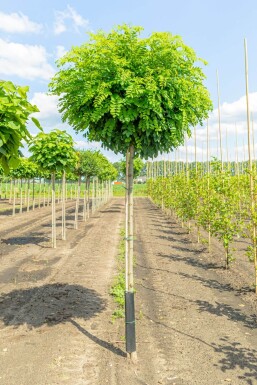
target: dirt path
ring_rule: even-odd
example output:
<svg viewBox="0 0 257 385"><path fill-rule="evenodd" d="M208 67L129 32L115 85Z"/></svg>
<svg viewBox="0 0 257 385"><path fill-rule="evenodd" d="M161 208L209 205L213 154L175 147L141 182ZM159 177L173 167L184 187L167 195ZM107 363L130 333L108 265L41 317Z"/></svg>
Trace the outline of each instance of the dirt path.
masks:
<svg viewBox="0 0 257 385"><path fill-rule="evenodd" d="M15 258L15 254L23 252L15 247L3 256L1 266L2 287L0 301L0 385L72 385L97 383L98 373L98 358L103 349L116 349L102 337L110 337L102 325L110 323L111 311L107 305L109 300L108 290L113 274L116 252L119 239L119 228L122 218L123 202L113 199L106 207L95 214L85 224L81 222L79 231L72 230L68 232L68 239L66 243L60 242L56 250L31 244L33 239L28 232L22 235L27 239L24 258ZM14 272L17 279L13 279Z"/></svg>
<svg viewBox="0 0 257 385"><path fill-rule="evenodd" d="M59 242L57 250L53 250L41 243L32 244L33 236L23 235L27 240L22 248L14 243L6 245L8 253L2 255L0 270L1 284L0 311L0 385L7 385L213 385L257 385L257 338L256 297L247 291L243 293L231 284L233 274L227 273L206 254L202 246L197 245L176 222L166 217L148 199L138 198L135 202L136 307L138 362L135 366L127 360L124 353L124 320L111 323L111 314L114 306L107 292L114 275L120 227L123 222L124 206L123 199L114 199L85 223L81 223L78 231L70 229L66 243ZM50 231L43 221L35 231Z"/></svg>
<svg viewBox="0 0 257 385"><path fill-rule="evenodd" d="M257 384L257 331L256 314L242 296L227 283L224 271L220 274L210 261L209 256L202 251L202 247L192 243L187 234L173 221L167 218L148 199L137 199L135 210L136 236L136 280L138 354L139 358L137 366L121 364L123 359L110 357L106 358L112 365L108 375L112 384L177 385L217 385L228 384L239 385L247 384L252 385Z"/></svg>

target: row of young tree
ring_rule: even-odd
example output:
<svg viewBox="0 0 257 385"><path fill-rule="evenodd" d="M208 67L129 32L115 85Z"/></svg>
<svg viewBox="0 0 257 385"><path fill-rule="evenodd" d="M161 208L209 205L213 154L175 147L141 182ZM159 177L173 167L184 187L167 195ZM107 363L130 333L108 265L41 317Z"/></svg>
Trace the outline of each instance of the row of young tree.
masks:
<svg viewBox="0 0 257 385"><path fill-rule="evenodd" d="M180 162L171 170L169 163L164 166L164 162L153 162L148 164L148 189L149 195L157 205L170 215L174 215L191 232L194 226L197 233L198 242L202 241L207 242L209 251L211 251L212 237L216 237L222 244L224 248L224 263L227 270L235 257L235 240L239 237L246 237L251 239L251 245L246 247L245 252L250 261L254 262L255 284L257 284L257 269L256 252L254 248L255 242L252 229L253 223L257 223L256 212L252 212L249 178L249 168L241 172L238 163L234 169L230 164L225 165L214 158L211 162L191 164ZM252 175L257 179L257 172L252 168ZM255 185L255 195L257 192L257 185ZM168 175L167 168L171 171Z"/></svg>
<svg viewBox="0 0 257 385"><path fill-rule="evenodd" d="M104 155L98 151L86 150L77 152L74 148L74 143L72 137L64 131L54 130L47 134L41 132L34 139L30 141L29 147L32 154L31 159L21 158L17 167L9 169L8 176L11 180L11 186L9 198L13 205L13 216L16 212L16 205L19 201L19 210L21 213L25 202L28 212L30 208L31 189L32 191L32 210L36 207L36 197L38 201L38 207L49 205L50 199L50 185L49 180L51 180L52 230L52 246L56 248L56 178L62 182L57 184L59 193L57 201L62 203L62 239L66 240L66 212L65 203L67 199L67 181L77 181L76 191L74 191L74 198L76 194L76 201L74 227L78 229L78 219L81 195L81 185L83 182L83 219L89 218L90 187L91 183L92 208L93 212L99 205L103 201L111 194L110 181L114 180L117 175L117 171ZM38 195L35 190L35 185L39 187Z"/></svg>

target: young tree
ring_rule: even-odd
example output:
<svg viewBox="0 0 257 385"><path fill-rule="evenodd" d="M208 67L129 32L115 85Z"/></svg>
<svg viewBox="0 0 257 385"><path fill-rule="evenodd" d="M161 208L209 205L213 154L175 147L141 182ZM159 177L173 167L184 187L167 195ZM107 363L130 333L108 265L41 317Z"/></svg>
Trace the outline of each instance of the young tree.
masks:
<svg viewBox="0 0 257 385"><path fill-rule="evenodd" d="M14 191L13 198L13 215L15 215L15 208L16 186L16 180L19 179L21 180L20 189L20 212L22 212L23 193L22 188L22 180L27 180L27 186L26 190L25 190L27 194L26 199L27 197L27 211L29 211L30 207L30 180L35 178L38 174L38 168L36 164L30 160L26 158L21 158L17 161L19 161L18 167L15 168L10 170L10 175L13 179ZM34 206L34 182L33 184L33 208Z"/></svg>
<svg viewBox="0 0 257 385"><path fill-rule="evenodd" d="M133 176L135 180L140 174L142 169L143 169L144 165L144 163L142 159L137 157L137 158L134 159L133 164ZM126 176L126 160L123 160L119 163L121 163L121 171L123 175L124 179Z"/></svg>
<svg viewBox="0 0 257 385"><path fill-rule="evenodd" d="M196 63L206 64L203 60L199 59L193 49L185 45L180 37L167 32L157 32L146 38L139 37L143 27L133 27L122 25L109 33L101 32L90 34L90 41L79 47L75 47L58 61L59 70L50 83L50 91L60 97L59 109L63 117L76 131L82 131L90 141L101 141L104 147L127 156L127 168L128 234L126 238L128 245L128 256L126 278L126 349L132 359L136 358L134 303L133 264L133 161L135 155L145 159L156 156L161 152L168 152L183 143L185 135L190 135L190 127L202 122L208 116L208 112L212 107L209 94L203 83L205 77L202 70Z"/></svg>
<svg viewBox="0 0 257 385"><path fill-rule="evenodd" d="M34 138L30 145L30 150L32 153L31 159L37 163L42 170L50 171L52 175L52 244L53 248L56 248L56 227L55 204L55 176L58 171L64 174L66 170L74 168L77 160L77 156L73 147L73 140L69 133L56 129L47 134L41 132ZM65 199L62 200L63 208L63 222L65 215Z"/></svg>
<svg viewBox="0 0 257 385"><path fill-rule="evenodd" d="M28 142L31 138L30 134L26 126L31 114L39 111L37 107L29 103L27 99L27 93L29 89L27 86L23 87L15 85L10 81L0 80L0 162L5 172L8 172L10 167L17 167L19 160L19 147L22 147L22 140ZM31 119L37 127L41 129L40 125L37 119L31 116Z"/></svg>

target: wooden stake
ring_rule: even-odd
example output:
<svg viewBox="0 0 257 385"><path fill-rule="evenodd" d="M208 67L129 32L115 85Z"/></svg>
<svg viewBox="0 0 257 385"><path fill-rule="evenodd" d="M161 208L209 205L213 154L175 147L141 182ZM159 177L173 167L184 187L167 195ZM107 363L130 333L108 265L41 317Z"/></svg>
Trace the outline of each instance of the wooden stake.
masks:
<svg viewBox="0 0 257 385"><path fill-rule="evenodd" d="M222 148L222 144L221 127L220 109L220 96L219 79L218 70L216 70L217 86L218 104L218 123L219 131L220 149L221 167L222 171L223 169L223 163Z"/></svg>
<svg viewBox="0 0 257 385"><path fill-rule="evenodd" d="M67 172L63 171L62 180L62 240L66 240L66 173Z"/></svg>
<svg viewBox="0 0 257 385"><path fill-rule="evenodd" d="M56 248L56 222L55 199L55 172L53 172L52 175L52 247L55 248Z"/></svg>
<svg viewBox="0 0 257 385"><path fill-rule="evenodd" d="M244 40L245 62L245 74L246 92L246 96L247 118L247 122L248 144L248 155L249 177L250 186L251 202L251 211L252 227L252 244L254 257L255 277L255 291L257 294L257 261L256 238L256 225L254 217L255 209L255 202L254 185L254 181L252 173L252 165L251 142L251 132L250 121L249 98L248 75L248 61L247 42L245 38Z"/></svg>

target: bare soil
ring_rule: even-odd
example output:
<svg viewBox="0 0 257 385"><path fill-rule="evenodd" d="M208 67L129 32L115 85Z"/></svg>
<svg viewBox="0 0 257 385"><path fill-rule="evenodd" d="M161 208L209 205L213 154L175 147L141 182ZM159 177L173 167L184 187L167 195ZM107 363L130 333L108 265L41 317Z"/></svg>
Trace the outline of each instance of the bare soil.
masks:
<svg viewBox="0 0 257 385"><path fill-rule="evenodd" d="M73 228L74 202L69 204L67 241L58 241L56 250L51 249L49 240L51 215L50 208L43 208L13 217L1 215L0 228L0 385L105 385L137 384L152 385L190 385L257 384L257 299L252 289L253 269L241 255L230 271L223 270L224 260L222 248L217 242L213 244L213 251L210 255L205 247L196 243L194 235L187 234L174 219L167 217L146 198L135 198L136 311L138 363L133 365L126 357L124 339L124 320L118 320L113 323L111 317L115 305L108 293L115 274L120 232L124 219L124 203L122 198L115 198L85 222L80 221L79 230Z"/></svg>

